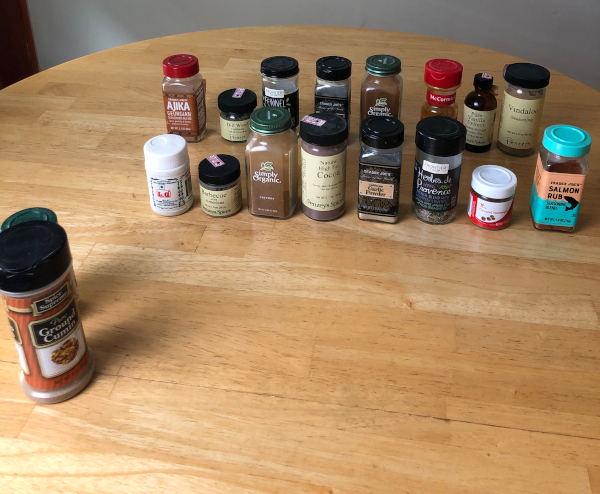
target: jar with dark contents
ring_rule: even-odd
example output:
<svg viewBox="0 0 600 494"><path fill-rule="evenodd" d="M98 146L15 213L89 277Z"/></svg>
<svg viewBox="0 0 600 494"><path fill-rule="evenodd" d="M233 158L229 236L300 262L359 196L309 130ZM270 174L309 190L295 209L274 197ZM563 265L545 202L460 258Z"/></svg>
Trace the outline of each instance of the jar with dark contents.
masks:
<svg viewBox="0 0 600 494"><path fill-rule="evenodd" d="M221 136L226 140L232 142L246 142L248 136L250 132L250 115L257 105L257 97L255 93L249 89L239 88L223 91L218 98L218 107L220 111L220 124Z"/></svg>
<svg viewBox="0 0 600 494"><path fill-rule="evenodd" d="M471 183L468 212L468 216L474 224L483 229L496 230L504 229L509 225L512 215L513 202L517 184L517 178L513 172L503 167L495 165L484 165L478 167L473 171Z"/></svg>
<svg viewBox="0 0 600 494"><path fill-rule="evenodd" d="M242 208L242 193L240 163L236 157L224 154L210 155L199 163L198 170L200 186L201 207L208 216L225 218L235 214Z"/></svg>
<svg viewBox="0 0 600 494"><path fill-rule="evenodd" d="M427 87L426 101L422 104L420 118L423 119L432 116L443 116L455 119L458 119L458 106L456 102L456 93L461 84L463 68L461 64L455 61L447 59L434 59L426 62L424 80Z"/></svg>

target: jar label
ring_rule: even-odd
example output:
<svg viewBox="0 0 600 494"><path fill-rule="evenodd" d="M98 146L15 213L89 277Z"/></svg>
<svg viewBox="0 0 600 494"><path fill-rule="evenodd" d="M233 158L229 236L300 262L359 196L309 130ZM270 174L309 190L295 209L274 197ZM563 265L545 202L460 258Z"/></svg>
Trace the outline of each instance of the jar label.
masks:
<svg viewBox="0 0 600 494"><path fill-rule="evenodd" d="M247 139L250 133L250 126L249 128L250 121L249 119L237 121L226 119L220 116L220 124L221 134L224 139L234 142L246 142Z"/></svg>
<svg viewBox="0 0 600 494"><path fill-rule="evenodd" d="M477 225L483 228L494 229L500 229L506 227L510 222L512 214L513 202L513 197L503 202L496 202L488 201L477 196L470 190L468 213L469 218Z"/></svg>
<svg viewBox="0 0 600 494"><path fill-rule="evenodd" d="M290 189L289 178L284 178L283 167L289 164L276 163L268 161L253 163L251 159L250 166L250 173L251 181L249 185L250 193L249 202L250 200L249 208L250 212L257 215L284 218L288 216L290 212Z"/></svg>
<svg viewBox="0 0 600 494"><path fill-rule="evenodd" d="M475 110L464 104L463 123L467 130L466 139L466 143L475 146L486 146L492 143L496 110L484 111Z"/></svg>
<svg viewBox="0 0 600 494"><path fill-rule="evenodd" d="M263 106L267 106L285 108L291 113L291 127L294 128L299 124L299 94L298 90L290 93L285 93L284 90L274 90L263 86Z"/></svg>
<svg viewBox="0 0 600 494"><path fill-rule="evenodd" d="M148 178L150 193L150 200L155 209L166 211L178 209L183 207L193 200L191 177L190 170L178 177L166 178L157 178L149 176Z"/></svg>
<svg viewBox="0 0 600 494"><path fill-rule="evenodd" d="M207 80L203 79L201 85L195 93L171 93L167 91L163 91L163 95L165 110L167 129L167 133L179 135L189 140L197 140L204 131L206 126L205 87Z"/></svg>
<svg viewBox="0 0 600 494"><path fill-rule="evenodd" d="M415 160L412 199L415 205L426 210L433 212L446 212L451 210L456 207L458 194L461 169L461 165L451 170L449 164L444 164L434 163L424 159L422 164Z"/></svg>
<svg viewBox="0 0 600 494"><path fill-rule="evenodd" d="M315 113L333 113L348 120L350 112L349 98L341 98L327 97L315 96Z"/></svg>
<svg viewBox="0 0 600 494"><path fill-rule="evenodd" d="M530 201L531 210L534 222L543 225L574 227L578 217L586 175L578 174L556 173L545 171L539 155L538 157Z"/></svg>
<svg viewBox="0 0 600 494"><path fill-rule="evenodd" d="M440 95L430 92L432 91L427 90L427 94L426 98L429 103L436 106L448 106L454 104L456 99L456 92L448 95Z"/></svg>
<svg viewBox="0 0 600 494"><path fill-rule="evenodd" d="M241 183L239 180L238 183L229 189L216 191L205 188L200 183L201 206L203 210L207 215L217 217L230 216L238 212L242 206L242 192Z"/></svg>
<svg viewBox="0 0 600 494"><path fill-rule="evenodd" d="M341 153L331 156L316 156L307 152L302 148L302 168L301 172L302 180L302 203L308 208L319 211L329 211L337 209L345 204L346 154L346 149Z"/></svg>
<svg viewBox="0 0 600 494"><path fill-rule="evenodd" d="M538 140L538 136L544 102L544 98L540 98L532 100L520 99L506 93L505 91L499 127L498 140L501 144L514 149L530 149L536 147Z"/></svg>
<svg viewBox="0 0 600 494"><path fill-rule="evenodd" d="M245 88L236 88L236 89L232 95L232 98L239 99L242 97L245 92Z"/></svg>
<svg viewBox="0 0 600 494"><path fill-rule="evenodd" d="M399 189L401 170L401 166L392 167L370 164L359 162L359 181L358 212L381 216L397 217L399 208Z"/></svg>

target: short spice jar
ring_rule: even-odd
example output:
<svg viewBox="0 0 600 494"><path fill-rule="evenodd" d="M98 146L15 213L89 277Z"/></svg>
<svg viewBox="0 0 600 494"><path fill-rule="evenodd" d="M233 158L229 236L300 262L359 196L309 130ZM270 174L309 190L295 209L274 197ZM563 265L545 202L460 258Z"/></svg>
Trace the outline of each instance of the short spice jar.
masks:
<svg viewBox="0 0 600 494"><path fill-rule="evenodd" d="M4 221L0 227L0 231L3 231L12 226L26 222L38 220L41 221L49 221L57 224L57 215L51 210L46 208L36 207L35 207L22 210L15 213L10 216Z"/></svg>
<svg viewBox="0 0 600 494"><path fill-rule="evenodd" d="M58 223L34 220L12 226L0 233L0 294L3 300L21 366L21 385L26 395L35 402L48 404L61 402L77 394L89 383L94 371L94 357L87 344L80 318L77 296L77 290L70 249L65 230Z"/></svg>
<svg viewBox="0 0 600 494"><path fill-rule="evenodd" d="M291 126L294 130L299 124L299 68L298 61L292 57L282 56L275 56L263 60L261 64L262 84L262 99L263 107L272 107L285 108L291 113Z"/></svg>
<svg viewBox="0 0 600 494"><path fill-rule="evenodd" d="M365 66L366 73L363 78L361 86L361 98L360 102L361 106L361 122L366 118L373 116L385 116L400 119L403 88L403 80L401 76L401 60L395 56L387 55L375 55L367 58Z"/></svg>
<svg viewBox="0 0 600 494"><path fill-rule="evenodd" d="M396 223L398 219L399 207L399 193L402 159L402 150L404 139L404 125L397 119L390 117L369 117L361 122L360 133L360 143L361 147L359 162L358 218L362 220Z"/></svg>
<svg viewBox="0 0 600 494"><path fill-rule="evenodd" d="M509 225L512 215L513 202L517 184L517 178L513 172L503 167L494 165L484 165L478 167L473 171L470 192L468 212L468 216L474 224L484 229L497 230L504 229Z"/></svg>
<svg viewBox="0 0 600 494"><path fill-rule="evenodd" d="M218 107L220 111L220 124L221 136L226 140L232 142L246 142L248 136L250 132L249 125L251 112L257 107L257 96L253 91L242 88L237 88L222 92L218 97Z"/></svg>
<svg viewBox="0 0 600 494"><path fill-rule="evenodd" d="M242 195L240 163L234 156L223 154L209 156L199 163L198 170L200 186L201 206L206 214L213 217L228 217L238 213L242 206Z"/></svg>
<svg viewBox="0 0 600 494"><path fill-rule="evenodd" d="M303 117L300 123L301 150L302 202L302 210L306 216L314 220L324 221L333 220L342 216L345 210L346 168L346 153L348 133L348 123L343 117L330 113L315 114Z"/></svg>
<svg viewBox="0 0 600 494"><path fill-rule="evenodd" d="M541 230L552 230L566 232L574 232L580 208L584 186L589 167L587 157L591 147L592 139L589 133L582 129L567 125L554 125L545 130L538 157L530 201L530 205L534 228Z"/></svg>
<svg viewBox="0 0 600 494"><path fill-rule="evenodd" d="M455 61L447 59L432 59L426 63L425 68L424 81L427 87L426 99L421 108L420 120L432 116L443 116L455 119L458 119L458 106L456 102L456 91L460 87L462 78L463 66L459 63Z"/></svg>
<svg viewBox="0 0 600 494"><path fill-rule="evenodd" d="M352 62L347 58L335 56L329 56L318 59L316 64L315 104L314 113L333 113L338 115L349 121L351 105L351 84Z"/></svg>
<svg viewBox="0 0 600 494"><path fill-rule="evenodd" d="M181 54L168 57L163 61L163 69L164 77L162 86L167 128L167 133L182 136L187 142L199 142L206 131L206 108L205 103L206 81L200 73L198 59L192 55Z"/></svg>
<svg viewBox="0 0 600 494"><path fill-rule="evenodd" d="M475 89L467 95L464 102L463 119L463 123L467 130L465 150L472 152L479 153L490 150L493 139L494 126L497 104L496 98L494 94L493 76L487 73L479 73L475 75L473 84Z"/></svg>

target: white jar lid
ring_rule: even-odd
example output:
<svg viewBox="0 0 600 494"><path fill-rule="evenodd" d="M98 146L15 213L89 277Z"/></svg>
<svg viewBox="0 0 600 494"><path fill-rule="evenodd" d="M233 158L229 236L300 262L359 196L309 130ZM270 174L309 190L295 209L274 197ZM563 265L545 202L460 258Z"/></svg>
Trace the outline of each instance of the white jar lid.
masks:
<svg viewBox="0 0 600 494"><path fill-rule="evenodd" d="M173 134L166 134L154 137L147 141L144 146L144 152L146 168L157 170L168 170L177 168L189 162L189 158L186 141L183 137Z"/></svg>
<svg viewBox="0 0 600 494"><path fill-rule="evenodd" d="M505 199L511 197L515 194L517 183L516 175L511 171L503 167L495 165L485 165L477 167L473 172L471 184L472 189L479 194L490 199Z"/></svg>

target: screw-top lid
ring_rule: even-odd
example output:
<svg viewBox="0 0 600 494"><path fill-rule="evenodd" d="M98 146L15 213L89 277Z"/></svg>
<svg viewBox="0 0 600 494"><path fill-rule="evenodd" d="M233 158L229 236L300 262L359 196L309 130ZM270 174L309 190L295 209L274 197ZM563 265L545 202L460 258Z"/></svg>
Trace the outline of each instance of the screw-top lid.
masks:
<svg viewBox="0 0 600 494"><path fill-rule="evenodd" d="M282 56L275 56L263 60L261 63L261 74L268 77L279 78L286 78L294 76L299 73L299 68L298 61L292 57Z"/></svg>
<svg viewBox="0 0 600 494"><path fill-rule="evenodd" d="M422 119L417 123L416 130L415 142L418 148L425 153L435 156L455 156L462 153L465 145L466 129L462 123L449 117L441 116L433 116Z"/></svg>
<svg viewBox="0 0 600 494"><path fill-rule="evenodd" d="M404 126L402 122L397 119L390 117L374 116L376 117L369 117L362 121L360 128L360 140L368 146L379 149L389 149L397 147L403 144L404 140Z"/></svg>
<svg viewBox="0 0 600 494"><path fill-rule="evenodd" d="M307 143L319 146L331 146L339 144L347 140L348 134L348 127L347 122L344 118L332 113L314 113L303 118L300 122L300 137Z"/></svg>
<svg viewBox="0 0 600 494"><path fill-rule="evenodd" d="M545 148L549 151L560 156L576 158L586 156L590 151L592 139L589 133L584 130L577 127L566 125L554 125L545 129L542 143Z"/></svg>
<svg viewBox="0 0 600 494"><path fill-rule="evenodd" d="M451 88L459 86L461 84L463 68L461 64L455 61L447 59L432 59L427 62L425 66L425 72L424 79L425 83L433 87L440 88Z"/></svg>
<svg viewBox="0 0 600 494"><path fill-rule="evenodd" d="M492 89L493 85L493 76L488 73L479 73L474 76L474 80L473 84L475 88L483 90L488 90Z"/></svg>
<svg viewBox="0 0 600 494"><path fill-rule="evenodd" d="M250 118L250 128L255 131L267 134L275 134L289 129L291 125L291 114L287 109L275 107L263 107L253 111Z"/></svg>
<svg viewBox="0 0 600 494"><path fill-rule="evenodd" d="M517 177L511 170L497 165L484 165L478 167L473 171L471 185L474 191L483 196L492 199L504 199L514 196L517 185Z"/></svg>
<svg viewBox="0 0 600 494"><path fill-rule="evenodd" d="M208 185L219 186L230 184L240 177L240 162L233 156L225 154L220 154L216 155L212 155L204 159L199 163L198 168L199 177L200 181Z"/></svg>
<svg viewBox="0 0 600 494"><path fill-rule="evenodd" d="M401 60L395 56L387 55L374 55L367 58L365 67L368 72L375 75L389 76L397 74L401 72Z"/></svg>
<svg viewBox="0 0 600 494"><path fill-rule="evenodd" d="M191 77L199 73L199 64L196 56L184 54L168 56L163 62L163 72L165 76L172 78L186 78Z"/></svg>
<svg viewBox="0 0 600 494"><path fill-rule="evenodd" d="M2 224L0 228L1 232L11 227L25 222L37 220L40 221L49 221L57 224L57 215L51 210L46 208L35 207L24 209L13 214L6 219Z"/></svg>
<svg viewBox="0 0 600 494"><path fill-rule="evenodd" d="M218 97L218 106L219 110L224 112L244 114L252 112L257 107L257 97L255 93L249 89L239 88L232 89L222 92Z"/></svg>
<svg viewBox="0 0 600 494"><path fill-rule="evenodd" d="M157 170L168 170L177 168L190 162L187 149L187 144L184 138L178 135L172 134L164 134L150 139L145 143L144 148L145 162L146 168Z"/></svg>
<svg viewBox="0 0 600 494"><path fill-rule="evenodd" d="M0 290L15 293L22 293L42 288L53 282L66 271L70 264L72 259L65 230L59 224L48 221L40 221L34 220L12 226L0 233Z"/></svg>
<svg viewBox="0 0 600 494"><path fill-rule="evenodd" d="M516 86L528 89L540 89L548 86L550 78L550 72L544 67L530 63L515 63L505 66L504 77L505 81Z"/></svg>
<svg viewBox="0 0 600 494"><path fill-rule="evenodd" d="M345 80L351 77L352 67L352 62L347 58L335 56L329 56L318 59L316 63L316 74L318 78L330 81L340 81Z"/></svg>

